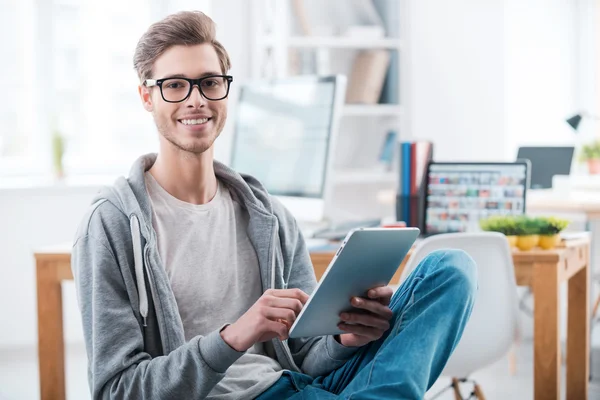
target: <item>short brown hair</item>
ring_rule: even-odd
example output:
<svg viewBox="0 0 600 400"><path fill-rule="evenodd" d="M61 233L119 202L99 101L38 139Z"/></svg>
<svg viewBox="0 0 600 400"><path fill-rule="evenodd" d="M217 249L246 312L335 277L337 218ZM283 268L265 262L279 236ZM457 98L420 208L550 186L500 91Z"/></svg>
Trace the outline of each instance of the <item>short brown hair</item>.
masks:
<svg viewBox="0 0 600 400"><path fill-rule="evenodd" d="M214 47L219 59L221 70L224 75L232 66L227 52L221 43L216 40L216 26L213 20L200 11L183 11L168 16L162 20L151 25L140 39L136 47L133 60L134 67L141 81L151 78L154 62L169 48L176 45L183 45L187 46L208 43Z"/></svg>

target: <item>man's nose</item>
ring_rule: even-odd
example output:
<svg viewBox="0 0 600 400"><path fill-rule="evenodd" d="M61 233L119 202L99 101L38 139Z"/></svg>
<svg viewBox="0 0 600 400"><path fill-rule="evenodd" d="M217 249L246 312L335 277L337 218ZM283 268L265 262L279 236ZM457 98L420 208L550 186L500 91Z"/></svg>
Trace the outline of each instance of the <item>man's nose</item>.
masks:
<svg viewBox="0 0 600 400"><path fill-rule="evenodd" d="M196 108L199 107L203 106L206 104L207 100L202 94L198 85L193 85L192 88L191 92L187 100L188 106Z"/></svg>

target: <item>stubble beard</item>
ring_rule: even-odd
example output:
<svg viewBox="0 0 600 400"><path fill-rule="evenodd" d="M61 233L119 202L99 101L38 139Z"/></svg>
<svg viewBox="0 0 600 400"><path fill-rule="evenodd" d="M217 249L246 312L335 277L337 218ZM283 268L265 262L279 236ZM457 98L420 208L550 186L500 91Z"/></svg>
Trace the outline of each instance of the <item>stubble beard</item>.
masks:
<svg viewBox="0 0 600 400"><path fill-rule="evenodd" d="M210 134L207 141L196 142L187 145L178 141L176 135L173 135L169 130L167 124L161 124L156 117L156 115L154 115L155 124L160 135L179 151L191 155L199 155L205 152L212 147L216 139L220 134L224 127L226 118L220 119L219 125L215 127L216 134Z"/></svg>

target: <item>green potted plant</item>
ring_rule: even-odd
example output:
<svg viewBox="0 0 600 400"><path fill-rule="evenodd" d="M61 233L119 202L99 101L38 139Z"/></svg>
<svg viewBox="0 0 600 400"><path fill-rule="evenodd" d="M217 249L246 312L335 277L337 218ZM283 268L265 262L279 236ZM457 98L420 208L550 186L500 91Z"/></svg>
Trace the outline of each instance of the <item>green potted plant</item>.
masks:
<svg viewBox="0 0 600 400"><path fill-rule="evenodd" d="M515 247L517 242L517 229L514 217L508 216L491 216L487 218L480 221L480 226L483 231L488 231L497 232L501 233L505 235L511 247Z"/></svg>
<svg viewBox="0 0 600 400"><path fill-rule="evenodd" d="M64 176L64 169L63 160L65 149L65 143L64 136L56 129L53 130L52 139L53 160L54 170L55 174L58 179L62 179Z"/></svg>
<svg viewBox="0 0 600 400"><path fill-rule="evenodd" d="M525 251L530 250L538 245L539 241L539 230L538 228L539 224L537 219L525 216L520 216L515 219L516 230L518 237L516 246L521 250Z"/></svg>
<svg viewBox="0 0 600 400"><path fill-rule="evenodd" d="M600 174L600 140L596 140L596 141L583 145L580 151L579 157L579 161L583 163L587 163L588 171L591 174Z"/></svg>
<svg viewBox="0 0 600 400"><path fill-rule="evenodd" d="M560 241L560 232L568 226L569 222L568 220L555 217L542 217L538 219L540 240L539 238L539 246L544 249L551 249L555 247Z"/></svg>
<svg viewBox="0 0 600 400"><path fill-rule="evenodd" d="M517 244L519 231L516 222L515 217L511 216L505 216L504 219L504 233L508 240L511 247L516 247Z"/></svg>

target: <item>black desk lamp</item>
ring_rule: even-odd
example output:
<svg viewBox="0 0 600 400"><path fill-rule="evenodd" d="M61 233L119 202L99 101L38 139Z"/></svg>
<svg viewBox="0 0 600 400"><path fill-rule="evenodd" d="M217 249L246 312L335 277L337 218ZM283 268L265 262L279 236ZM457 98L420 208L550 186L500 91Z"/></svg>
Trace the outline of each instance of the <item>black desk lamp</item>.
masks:
<svg viewBox="0 0 600 400"><path fill-rule="evenodd" d="M587 113L581 113L573 116L567 119L566 122L572 127L574 131L577 131L579 126L581 122L584 118L588 118L596 120L600 120L600 117Z"/></svg>

